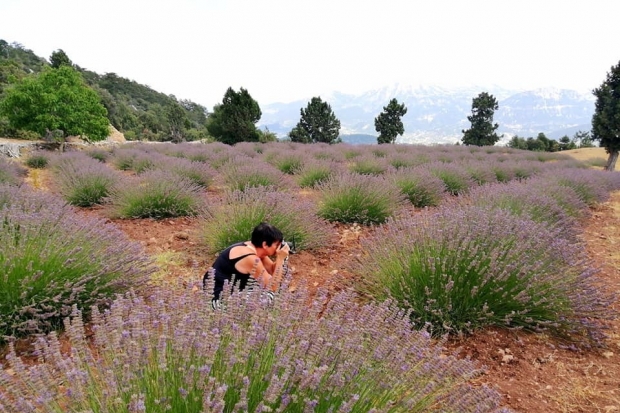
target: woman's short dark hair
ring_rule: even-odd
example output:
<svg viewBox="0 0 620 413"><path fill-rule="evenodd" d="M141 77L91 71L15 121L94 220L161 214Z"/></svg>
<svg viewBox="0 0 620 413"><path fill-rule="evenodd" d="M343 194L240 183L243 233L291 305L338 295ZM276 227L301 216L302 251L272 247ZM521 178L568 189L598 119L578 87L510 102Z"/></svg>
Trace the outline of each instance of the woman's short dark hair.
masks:
<svg viewBox="0 0 620 413"><path fill-rule="evenodd" d="M283 235L281 231L274 226L265 222L262 222L255 227L252 232L251 236L251 240L252 244L258 247L262 246L263 242L266 242L269 247L275 242L281 242L283 239Z"/></svg>

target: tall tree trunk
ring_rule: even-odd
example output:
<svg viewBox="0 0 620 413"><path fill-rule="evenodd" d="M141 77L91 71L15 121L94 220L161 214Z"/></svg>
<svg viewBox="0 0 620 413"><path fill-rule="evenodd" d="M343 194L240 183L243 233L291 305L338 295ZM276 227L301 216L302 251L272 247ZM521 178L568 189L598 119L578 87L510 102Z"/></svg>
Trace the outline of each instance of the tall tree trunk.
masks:
<svg viewBox="0 0 620 413"><path fill-rule="evenodd" d="M605 170L610 171L614 171L615 169L616 162L618 158L619 152L618 150L612 150L609 154L608 160L607 161L607 165L605 166Z"/></svg>

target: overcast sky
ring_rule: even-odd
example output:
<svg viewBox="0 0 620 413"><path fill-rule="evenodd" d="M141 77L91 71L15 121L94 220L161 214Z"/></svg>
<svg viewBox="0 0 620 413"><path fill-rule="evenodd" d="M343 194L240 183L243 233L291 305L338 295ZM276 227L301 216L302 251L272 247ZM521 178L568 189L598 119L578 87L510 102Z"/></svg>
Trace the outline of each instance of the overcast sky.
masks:
<svg viewBox="0 0 620 413"><path fill-rule="evenodd" d="M611 67L620 61L620 23L620 0L227 0L0 0L0 39L18 43L47 59L57 49L63 49L75 64L101 74L112 72L181 99L190 99L209 108L221 101L227 87L246 88L260 104L309 98L335 91L358 93L385 85L492 86L523 89L553 87L590 91L602 83Z"/></svg>

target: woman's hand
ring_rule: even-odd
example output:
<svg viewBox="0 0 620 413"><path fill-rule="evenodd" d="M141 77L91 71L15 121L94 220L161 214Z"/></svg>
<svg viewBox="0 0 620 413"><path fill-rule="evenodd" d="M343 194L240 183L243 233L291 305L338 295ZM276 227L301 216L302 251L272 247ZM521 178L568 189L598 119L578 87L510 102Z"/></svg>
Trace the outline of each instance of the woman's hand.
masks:
<svg viewBox="0 0 620 413"><path fill-rule="evenodd" d="M290 248L288 244L283 242L276 252L276 259L279 258L283 259L283 260L287 258L289 254L290 250Z"/></svg>

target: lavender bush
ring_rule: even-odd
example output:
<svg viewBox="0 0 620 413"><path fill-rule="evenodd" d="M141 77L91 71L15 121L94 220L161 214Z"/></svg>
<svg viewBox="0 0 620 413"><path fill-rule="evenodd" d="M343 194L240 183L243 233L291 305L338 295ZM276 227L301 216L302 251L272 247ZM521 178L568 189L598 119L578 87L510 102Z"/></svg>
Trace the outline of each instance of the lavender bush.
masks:
<svg viewBox="0 0 620 413"><path fill-rule="evenodd" d="M288 175L295 175L303 166L305 162L304 152L293 150L270 150L264 154L265 161L274 166L279 170Z"/></svg>
<svg viewBox="0 0 620 413"><path fill-rule="evenodd" d="M298 197L286 192L279 191L272 187L257 187L239 191L228 192L221 205L212 207L211 212L204 222L201 229L202 238L207 249L211 252L218 252L235 242L248 240L253 228L261 222L269 222L281 230L288 241L294 240L298 250L319 248L323 248L331 244L330 235L332 231L327 223L316 216L316 207L311 201Z"/></svg>
<svg viewBox="0 0 620 413"><path fill-rule="evenodd" d="M309 160L305 162L302 168L297 173L295 178L298 185L302 188L313 188L322 182L324 182L340 169L339 165L332 161Z"/></svg>
<svg viewBox="0 0 620 413"><path fill-rule="evenodd" d="M204 188L211 186L217 173L215 170L205 163L197 161L192 161L188 159L178 158L168 158L165 162L162 168L174 173L182 177L185 177L198 186Z"/></svg>
<svg viewBox="0 0 620 413"><path fill-rule="evenodd" d="M120 177L118 172L111 169L104 164L80 152L66 152L56 157L52 160L51 167L55 182L62 197L69 203L74 206L85 207L103 203L104 199L110 195L114 188L120 181Z"/></svg>
<svg viewBox="0 0 620 413"><path fill-rule="evenodd" d="M609 197L609 191L620 189L620 174L597 170L589 169L566 168L562 172L545 174L545 179L548 179L560 186L572 189L576 192L581 201L590 206L606 201Z"/></svg>
<svg viewBox="0 0 620 413"><path fill-rule="evenodd" d="M90 149L85 151L86 154L90 157L97 160L102 163L106 163L111 157L112 155L110 150L103 149L97 148L93 148L95 149Z"/></svg>
<svg viewBox="0 0 620 413"><path fill-rule="evenodd" d="M201 188L187 178L171 172L157 169L143 173L134 183L115 189L110 197L113 205L112 216L122 218L154 218L158 219L171 217L197 215L204 206Z"/></svg>
<svg viewBox="0 0 620 413"><path fill-rule="evenodd" d="M468 190L476 185L475 181L471 177L465 168L461 165L451 163L439 162L433 162L424 166L429 170L430 173L443 181L448 193L455 196L465 194Z"/></svg>
<svg viewBox="0 0 620 413"><path fill-rule="evenodd" d="M291 185L290 181L284 173L266 162L242 156L238 156L231 159L219 169L225 184L226 184L230 190L238 190L242 191L248 188L263 186L267 187L272 186L283 189Z"/></svg>
<svg viewBox="0 0 620 413"><path fill-rule="evenodd" d="M129 241L118 229L97 219L90 219L79 216L62 200L48 193L31 191L25 188L12 188L0 185L0 336L21 335L48 331L62 325L62 319L68 315L74 303L88 309L93 304L109 301L115 293L126 291L130 286L140 285L151 272L149 260L138 245Z"/></svg>
<svg viewBox="0 0 620 413"><path fill-rule="evenodd" d="M486 208L499 209L507 211L517 216L521 216L542 224L550 228L556 229L562 237L572 240L579 234L578 222L558 203L557 199L549 195L541 184L533 188L525 182L514 181L507 184L491 184L472 189L464 200L464 203ZM582 205L577 198L572 197L577 206Z"/></svg>
<svg viewBox="0 0 620 413"><path fill-rule="evenodd" d="M405 201L397 186L385 178L351 173L340 173L331 177L326 181L318 186L320 197L318 215L327 220L348 223L354 222L368 225L382 223L395 214Z"/></svg>
<svg viewBox="0 0 620 413"><path fill-rule="evenodd" d="M507 211L474 207L464 208L442 208L437 213L419 214L412 218L389 222L362 244L366 252L353 270L363 275L363 281L357 285L361 291L379 300L392 295L400 305L411 308L411 318L418 325L430 324L434 333L468 332L483 326L492 325L540 330L547 329L559 335L571 337L584 343L595 342L601 338L600 329L595 320L607 320L615 316L610 299L596 289L593 269L581 245L569 242L545 226L513 215Z"/></svg>
<svg viewBox="0 0 620 413"><path fill-rule="evenodd" d="M389 166L385 159L366 155L362 156L356 157L354 161L350 163L349 168L348 168L351 172L364 175L380 175L387 171Z"/></svg>
<svg viewBox="0 0 620 413"><path fill-rule="evenodd" d="M416 207L439 206L446 193L446 188L443 180L430 173L425 167L416 167L412 168L402 168L391 174L385 176L396 185L404 196Z"/></svg>
<svg viewBox="0 0 620 413"><path fill-rule="evenodd" d="M49 152L45 151L38 150L30 153L28 155L24 162L26 166L30 168L37 169L42 169L47 167L50 161L50 156Z"/></svg>
<svg viewBox="0 0 620 413"><path fill-rule="evenodd" d="M411 331L406 313L389 304L360 306L350 293L339 293L329 300L323 294L311 299L302 289L293 294L283 290L271 304L255 291L228 297L226 311L213 311L204 295L167 288L159 290L148 300L129 294L116 300L109 311L102 313L92 308L93 343L88 341L83 320L77 310L65 322L72 353L63 355L58 337L54 333L37 341L38 363L29 365L17 357L12 347L7 358L15 377L0 371L0 411L57 413L71 411L140 412L353 412L508 412L499 407L499 394L490 388L469 385L469 380L481 373L471 362L446 355L424 332Z"/></svg>
<svg viewBox="0 0 620 413"><path fill-rule="evenodd" d="M23 177L27 175L27 170L23 167L17 163L10 160L0 155L0 184L5 184L18 185L23 182Z"/></svg>

